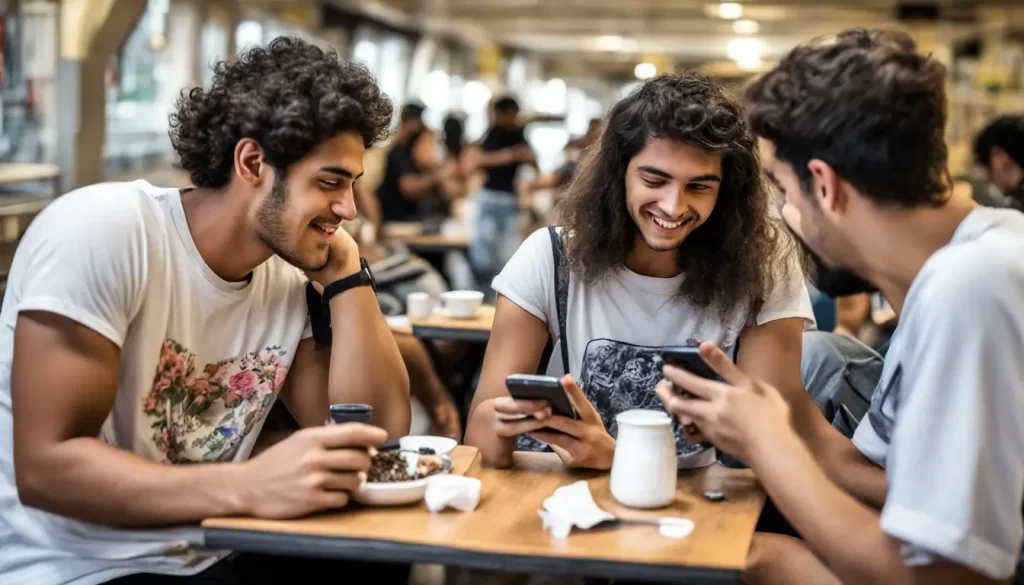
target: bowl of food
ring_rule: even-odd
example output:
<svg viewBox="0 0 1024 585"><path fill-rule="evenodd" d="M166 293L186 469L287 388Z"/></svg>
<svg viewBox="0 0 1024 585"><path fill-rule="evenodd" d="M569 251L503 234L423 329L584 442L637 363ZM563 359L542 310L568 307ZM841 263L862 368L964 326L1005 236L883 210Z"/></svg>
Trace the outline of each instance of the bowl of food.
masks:
<svg viewBox="0 0 1024 585"><path fill-rule="evenodd" d="M417 435L412 435L403 437L399 440L400 448L405 451L417 452L428 455L434 454L439 455L448 455L459 444L453 439L439 436Z"/></svg>
<svg viewBox="0 0 1024 585"><path fill-rule="evenodd" d="M411 504L422 500L430 477L451 472L452 460L445 455L427 454L399 448L378 451L372 458L371 467L367 474L367 481L353 495L354 500L365 505L378 506L394 506Z"/></svg>

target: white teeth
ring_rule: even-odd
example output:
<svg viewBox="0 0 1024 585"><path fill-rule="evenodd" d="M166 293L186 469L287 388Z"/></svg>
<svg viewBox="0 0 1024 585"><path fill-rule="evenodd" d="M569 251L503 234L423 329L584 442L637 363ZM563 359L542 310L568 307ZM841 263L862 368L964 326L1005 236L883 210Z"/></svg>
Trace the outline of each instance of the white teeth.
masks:
<svg viewBox="0 0 1024 585"><path fill-rule="evenodd" d="M651 217L656 224L666 229L672 230L677 228L686 223L686 220L674 222L669 222L661 219L652 215Z"/></svg>

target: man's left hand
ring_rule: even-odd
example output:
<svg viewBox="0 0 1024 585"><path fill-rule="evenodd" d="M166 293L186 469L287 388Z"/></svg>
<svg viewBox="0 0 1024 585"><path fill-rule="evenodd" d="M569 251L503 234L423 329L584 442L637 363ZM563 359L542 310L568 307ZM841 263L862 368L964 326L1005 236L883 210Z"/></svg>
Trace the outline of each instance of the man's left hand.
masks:
<svg viewBox="0 0 1024 585"><path fill-rule="evenodd" d="M358 246L352 236L344 228L339 228L330 239L327 262L320 270L314 271L308 270L304 271L308 279L314 283L314 287L321 293L324 287L338 280L356 273L361 269Z"/></svg>
<svg viewBox="0 0 1024 585"><path fill-rule="evenodd" d="M566 375L561 381L577 409L580 419L576 420L562 416L551 416L544 419L544 426L558 432L540 430L529 433L533 437L551 446L554 451L568 466L605 470L610 469L614 455L615 441L608 433L599 414L570 375Z"/></svg>
<svg viewBox="0 0 1024 585"><path fill-rule="evenodd" d="M684 422L693 421L703 435L717 447L749 463L754 449L759 442L769 441L780 433L792 433L789 406L776 389L768 384L751 378L745 374L714 344L705 342L700 347L701 356L711 369L724 379L725 383L703 378L679 368L666 365L663 372L668 381L693 394L696 398L685 398L674 393L671 384L661 382L656 389L667 410Z"/></svg>

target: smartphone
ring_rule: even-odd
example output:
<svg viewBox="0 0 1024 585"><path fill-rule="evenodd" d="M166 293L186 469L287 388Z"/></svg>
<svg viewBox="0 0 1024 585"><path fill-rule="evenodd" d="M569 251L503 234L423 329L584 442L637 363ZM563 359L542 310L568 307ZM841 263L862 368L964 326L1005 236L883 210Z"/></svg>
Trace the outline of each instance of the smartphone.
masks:
<svg viewBox="0 0 1024 585"><path fill-rule="evenodd" d="M519 400L542 400L547 402L551 407L553 414L567 417L575 420L579 420L579 415L569 395L563 387L559 378L547 376L515 374L506 377L506 386L512 398Z"/></svg>
<svg viewBox="0 0 1024 585"><path fill-rule="evenodd" d="M663 362L668 365L672 365L688 371L702 378L713 380L720 380L719 376L710 368L700 355L699 348L688 348L663 349L662 354ZM695 395L673 384L673 389L676 394L688 398L697 398ZM686 432L692 435L696 434L700 431L694 423L685 426Z"/></svg>

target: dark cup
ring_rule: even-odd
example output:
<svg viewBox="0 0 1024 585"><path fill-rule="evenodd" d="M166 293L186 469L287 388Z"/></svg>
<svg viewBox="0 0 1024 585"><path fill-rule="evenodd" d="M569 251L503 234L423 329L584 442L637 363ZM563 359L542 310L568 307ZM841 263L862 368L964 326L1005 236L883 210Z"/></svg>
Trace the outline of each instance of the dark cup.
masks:
<svg viewBox="0 0 1024 585"><path fill-rule="evenodd" d="M362 423L370 423L372 414L372 406L364 404L335 404L330 406L331 417L334 422L338 424L355 422Z"/></svg>

